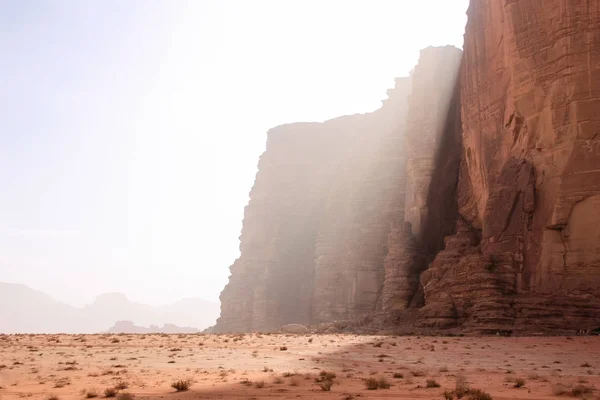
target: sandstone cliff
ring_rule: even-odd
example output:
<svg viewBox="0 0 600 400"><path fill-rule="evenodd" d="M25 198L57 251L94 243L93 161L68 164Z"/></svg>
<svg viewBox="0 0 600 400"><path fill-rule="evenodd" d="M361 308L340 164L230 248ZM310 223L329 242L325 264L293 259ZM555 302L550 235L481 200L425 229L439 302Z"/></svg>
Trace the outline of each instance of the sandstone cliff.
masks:
<svg viewBox="0 0 600 400"><path fill-rule="evenodd" d="M457 101L453 107L452 132L445 136L449 103L456 94L454 89L461 51L452 47L424 49L412 78L399 78L380 109L372 113L341 117L321 123L300 123L281 126L269 131L266 150L259 162L259 170L245 213L241 238L241 257L232 265L230 280L221 295L222 311L215 331L270 330L287 323L307 324L366 316L381 309L408 305L419 292L419 275L431 251L438 251L444 235L452 233L456 211L455 191L458 162L459 121ZM414 248L407 247L404 240L397 241L398 229L403 228L405 209L420 221ZM436 201L444 206L431 211L431 219L427 219L427 184L442 177ZM441 174L434 172L438 149L445 137L452 137ZM422 247L421 236L431 237L436 244ZM405 135L407 124L416 128L411 136ZM416 151L404 153L414 142ZM415 118L406 118L410 109ZM411 198L405 201L408 186ZM437 91L440 96L430 96L431 91Z"/></svg>
<svg viewBox="0 0 600 400"><path fill-rule="evenodd" d="M562 328L585 327L600 323L600 112L600 3L570 0L525 0L509 1L481 0L471 2L465 36L463 67L460 80L463 124L463 150L458 192L460 216L456 235L446 239L446 250L439 254L422 277L427 305L424 309L425 322L437 326L458 325L479 330L510 326L525 329L533 324L539 328Z"/></svg>
<svg viewBox="0 0 600 400"><path fill-rule="evenodd" d="M375 315L381 320L401 325L414 316L421 327L456 328L481 332L579 329L600 326L600 3L580 0L476 0L469 6L463 53L452 47L424 49L411 77L400 79L381 109L373 113L342 117L320 124L293 124L272 129L245 215L240 257L231 268L230 282L222 293L222 312L216 330L274 329L291 322L308 324Z"/></svg>

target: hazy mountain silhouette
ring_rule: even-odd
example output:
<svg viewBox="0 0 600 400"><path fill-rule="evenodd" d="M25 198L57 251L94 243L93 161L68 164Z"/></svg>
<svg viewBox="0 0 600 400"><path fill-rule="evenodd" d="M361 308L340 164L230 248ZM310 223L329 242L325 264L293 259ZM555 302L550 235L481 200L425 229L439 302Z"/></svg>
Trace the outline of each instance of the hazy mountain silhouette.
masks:
<svg viewBox="0 0 600 400"><path fill-rule="evenodd" d="M157 307L129 301L125 295L120 293L110 293L99 295L92 304L79 308L57 301L48 295L21 284L6 283L0 282L0 333L92 333L106 331L118 321L129 321L139 326L162 325L166 324L203 329L215 323L221 309L218 303L196 298L184 299L172 304Z"/></svg>
<svg viewBox="0 0 600 400"><path fill-rule="evenodd" d="M160 327L156 325L151 325L148 327L139 326L134 324L130 321L118 321L106 332L113 333L168 333L197 333L201 332L199 329L187 327L182 327L172 324L164 324L164 326Z"/></svg>

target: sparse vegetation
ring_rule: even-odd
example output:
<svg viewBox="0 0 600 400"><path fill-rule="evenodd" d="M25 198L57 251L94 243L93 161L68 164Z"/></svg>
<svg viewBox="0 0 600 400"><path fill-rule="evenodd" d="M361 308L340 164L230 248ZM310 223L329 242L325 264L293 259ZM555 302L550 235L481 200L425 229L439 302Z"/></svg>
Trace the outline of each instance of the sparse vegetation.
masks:
<svg viewBox="0 0 600 400"><path fill-rule="evenodd" d="M371 377L363 379L365 386L368 390L377 390L379 387L378 381L377 379L373 377Z"/></svg>
<svg viewBox="0 0 600 400"><path fill-rule="evenodd" d="M96 390L94 389L88 389L85 394L85 397L88 398L94 398L98 397L98 394Z"/></svg>
<svg viewBox="0 0 600 400"><path fill-rule="evenodd" d="M111 398L116 396L118 392L119 391L115 388L111 387L110 388L106 388L104 391L104 396L107 398Z"/></svg>
<svg viewBox="0 0 600 400"><path fill-rule="evenodd" d="M280 346L279 349L281 351L286 351L288 348L285 346Z"/></svg>
<svg viewBox="0 0 600 400"><path fill-rule="evenodd" d="M393 375L393 378L398 379L400 379L404 378L404 374L399 372L395 372Z"/></svg>
<svg viewBox="0 0 600 400"><path fill-rule="evenodd" d="M561 383L556 384L552 385L552 391L555 396L563 396L580 397L584 397L585 395L593 392L594 388L590 386L586 386L582 384L577 385L572 387L571 385L568 386Z"/></svg>
<svg viewBox="0 0 600 400"><path fill-rule="evenodd" d="M336 374L334 372L322 370L319 374L319 377L315 379L319 382L325 380L334 380L332 379L336 378Z"/></svg>
<svg viewBox="0 0 600 400"><path fill-rule="evenodd" d="M178 392L186 391L190 388L191 384L191 380L185 380L181 379L172 383L171 386L173 388Z"/></svg>
<svg viewBox="0 0 600 400"><path fill-rule="evenodd" d="M385 377L376 378L374 377L364 378L363 380L365 387L369 390L385 389L389 389L391 385L387 380Z"/></svg>
<svg viewBox="0 0 600 400"><path fill-rule="evenodd" d="M265 381L258 381L254 383L255 388L261 389L259 388L264 388L265 384Z"/></svg>
<svg viewBox="0 0 600 400"><path fill-rule="evenodd" d="M120 390L128 389L129 385L127 382L121 381L115 385L115 389Z"/></svg>
<svg viewBox="0 0 600 400"><path fill-rule="evenodd" d="M442 386L436 381L437 380L432 379L428 379L426 382L426 387L429 388L438 388Z"/></svg>

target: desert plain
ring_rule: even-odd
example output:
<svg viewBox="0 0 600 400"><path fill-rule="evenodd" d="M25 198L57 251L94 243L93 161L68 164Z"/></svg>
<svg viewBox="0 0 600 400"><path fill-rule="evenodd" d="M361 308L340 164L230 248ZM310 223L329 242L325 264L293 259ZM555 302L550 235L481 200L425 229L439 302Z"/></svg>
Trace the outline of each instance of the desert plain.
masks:
<svg viewBox="0 0 600 400"><path fill-rule="evenodd" d="M2 400L23 399L66 400L114 397L119 400L194 399L440 399L448 398L507 399L600 398L600 336L544 337L481 337L325 335L303 335L251 333L234 335L166 334L30 335L0 335L0 396Z"/></svg>

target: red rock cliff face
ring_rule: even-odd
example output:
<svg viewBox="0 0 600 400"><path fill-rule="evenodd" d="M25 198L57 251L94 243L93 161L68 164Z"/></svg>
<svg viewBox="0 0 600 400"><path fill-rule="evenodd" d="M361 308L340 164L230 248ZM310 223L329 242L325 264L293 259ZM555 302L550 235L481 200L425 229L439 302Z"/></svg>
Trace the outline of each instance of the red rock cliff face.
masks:
<svg viewBox="0 0 600 400"><path fill-rule="evenodd" d="M458 193L460 216L455 235L446 239L446 248L422 275L426 304L423 313L425 324L437 326L459 326L476 329L494 329L511 326L518 328L585 328L600 322L600 2L578 0L480 0L472 1L469 10L460 83L462 104L463 148Z"/></svg>
<svg viewBox="0 0 600 400"><path fill-rule="evenodd" d="M403 145L406 156L405 195L404 203L405 207L404 221L394 226L389 236L388 251L385 261L385 279L382 296L382 312L389 313L423 305L422 289L419 284L420 274L443 247L444 237L454 232L457 214L456 190L460 157L460 104L458 96L457 77L463 52L451 46L439 48L430 47L421 51L419 62L412 75L413 81Z"/></svg>
<svg viewBox="0 0 600 400"><path fill-rule="evenodd" d="M403 212L403 186L396 183L403 174L403 155L399 150L410 84L410 78L400 78L382 108L370 114L346 116L320 123L300 123L281 126L269 131L266 151L261 157L257 176L245 213L241 238L241 257L232 265L229 283L221 294L222 308L216 331L274 330L287 323L308 323L364 314L374 310L383 278L383 259L386 253L385 245L391 221L401 219Z"/></svg>
<svg viewBox="0 0 600 400"><path fill-rule="evenodd" d="M412 78L399 78L382 107L373 113L341 117L322 123L303 123L280 126L269 131L266 151L261 157L257 176L245 214L241 239L241 256L231 268L230 281L221 295L222 308L216 331L272 330L288 323L314 323L367 316L377 311L399 310L422 304L422 290L419 285L419 275L443 244L443 237L453 232L457 215L456 190L460 149L460 118L455 83L462 52L452 47L424 49ZM414 228L405 223L405 212L409 215ZM436 191L429 192L430 185L436 185Z"/></svg>

